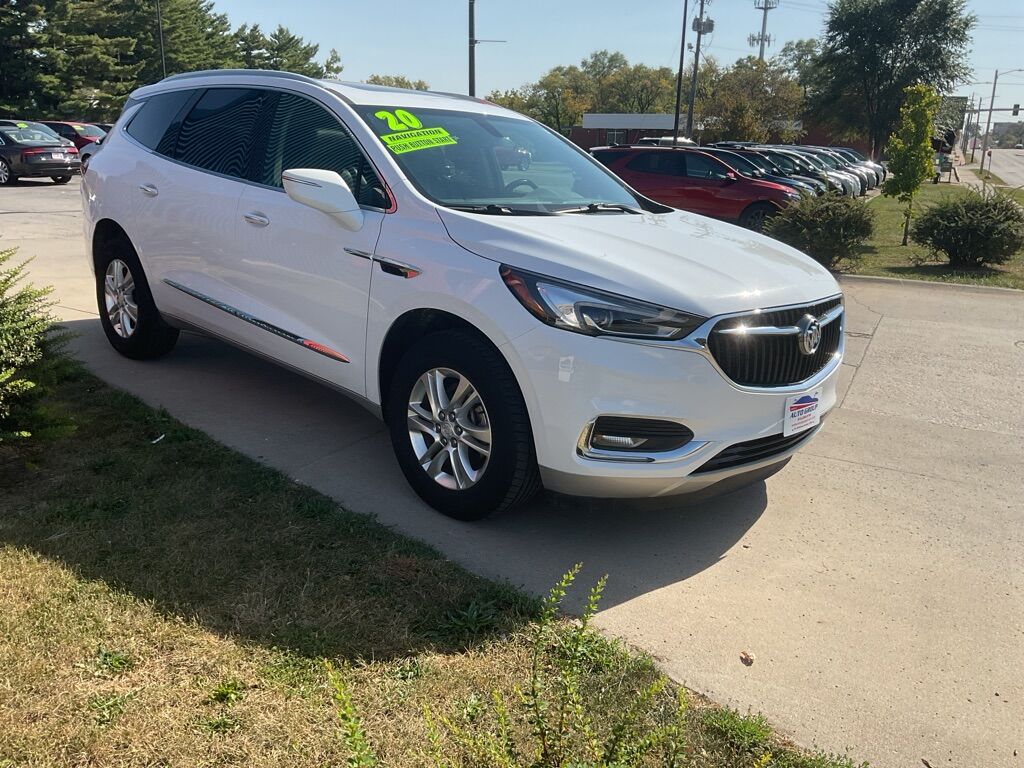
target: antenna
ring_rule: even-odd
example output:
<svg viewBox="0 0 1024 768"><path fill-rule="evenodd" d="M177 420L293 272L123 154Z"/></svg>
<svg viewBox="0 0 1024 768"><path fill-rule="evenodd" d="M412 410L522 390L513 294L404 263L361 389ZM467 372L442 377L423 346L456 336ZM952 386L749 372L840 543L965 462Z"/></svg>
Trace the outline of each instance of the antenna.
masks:
<svg viewBox="0 0 1024 768"><path fill-rule="evenodd" d="M762 25L760 35L752 34L748 37L748 44L752 47L760 45L759 60L763 61L764 59L766 45L770 45L772 41L772 37L767 34L767 22L768 12L777 8L780 4L780 0L754 0L755 9L762 11Z"/></svg>

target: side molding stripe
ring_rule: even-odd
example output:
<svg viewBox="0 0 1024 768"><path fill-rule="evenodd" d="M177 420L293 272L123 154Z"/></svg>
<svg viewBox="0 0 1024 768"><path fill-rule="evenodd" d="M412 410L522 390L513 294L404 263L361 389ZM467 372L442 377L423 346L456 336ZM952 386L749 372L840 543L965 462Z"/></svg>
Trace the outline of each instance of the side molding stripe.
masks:
<svg viewBox="0 0 1024 768"><path fill-rule="evenodd" d="M170 279L164 277L163 282L167 285L261 329L339 362L348 363L352 362L346 356L327 346L312 340L306 339L260 319L240 310Z"/></svg>

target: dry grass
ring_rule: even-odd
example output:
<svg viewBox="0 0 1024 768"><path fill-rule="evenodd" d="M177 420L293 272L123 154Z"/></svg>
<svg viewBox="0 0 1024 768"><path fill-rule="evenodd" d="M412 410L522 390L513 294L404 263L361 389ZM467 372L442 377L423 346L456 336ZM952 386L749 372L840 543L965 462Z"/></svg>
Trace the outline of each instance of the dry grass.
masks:
<svg viewBox="0 0 1024 768"><path fill-rule="evenodd" d="M46 405L74 414L76 433L51 443L0 448L0 767L305 766L343 765L349 756L339 729L322 660L328 657L344 674L374 748L385 766L430 765L424 706L470 728L486 726L485 706L493 688L508 696L529 677L530 625L537 604L514 590L473 576L430 549L354 514L82 373L59 386ZM833 768L850 762L803 755L782 746L761 720L714 708L695 707L688 721L687 757L694 768L762 764L786 768ZM601 729L659 674L650 660L594 635L589 638L585 697ZM454 750L445 755L455 765L470 765ZM529 734L520 726L515 737L525 745Z"/></svg>

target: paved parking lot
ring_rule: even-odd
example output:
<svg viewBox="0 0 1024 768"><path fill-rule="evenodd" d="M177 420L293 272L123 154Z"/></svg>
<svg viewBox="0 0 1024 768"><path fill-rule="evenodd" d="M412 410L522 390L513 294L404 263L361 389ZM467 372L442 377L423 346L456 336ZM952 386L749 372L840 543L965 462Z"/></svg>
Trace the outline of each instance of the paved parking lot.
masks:
<svg viewBox="0 0 1024 768"><path fill-rule="evenodd" d="M801 742L889 766L1024 767L1024 424L1024 293L855 278L844 282L849 318L841 401L818 438L780 473L751 488L711 502L608 503L545 496L523 511L473 525L450 521L425 508L403 483L380 423L335 393L212 340L187 334L171 357L143 364L120 358L107 346L95 318L93 289L81 236L77 180L65 187L29 182L0 190L0 246L19 245L23 256L33 256L33 280L56 285L61 314L78 334L76 351L98 375L188 423L383 522L431 543L471 569L541 591L574 561L584 561L586 577L611 576L599 625L653 654L673 677L720 702L765 713L784 732ZM741 650L756 654L751 668L740 663Z"/></svg>

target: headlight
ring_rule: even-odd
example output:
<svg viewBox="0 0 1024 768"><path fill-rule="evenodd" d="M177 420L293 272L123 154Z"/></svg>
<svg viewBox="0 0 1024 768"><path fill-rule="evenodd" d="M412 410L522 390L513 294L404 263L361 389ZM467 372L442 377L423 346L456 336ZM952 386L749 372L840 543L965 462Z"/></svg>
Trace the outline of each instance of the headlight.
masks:
<svg viewBox="0 0 1024 768"><path fill-rule="evenodd" d="M548 325L583 334L597 336L602 335L633 338L678 339L687 335L700 326L706 318L549 278L503 265L500 270L503 280L512 293L529 312Z"/></svg>

